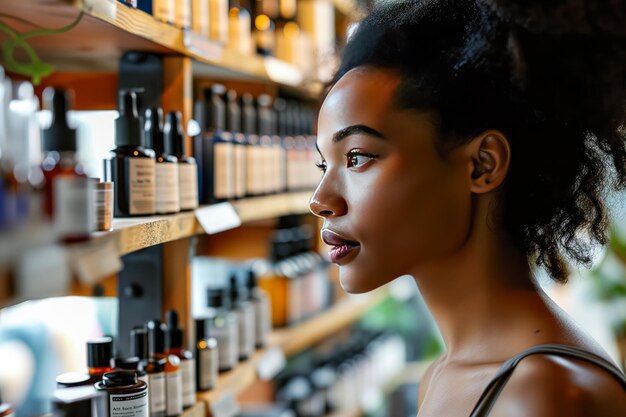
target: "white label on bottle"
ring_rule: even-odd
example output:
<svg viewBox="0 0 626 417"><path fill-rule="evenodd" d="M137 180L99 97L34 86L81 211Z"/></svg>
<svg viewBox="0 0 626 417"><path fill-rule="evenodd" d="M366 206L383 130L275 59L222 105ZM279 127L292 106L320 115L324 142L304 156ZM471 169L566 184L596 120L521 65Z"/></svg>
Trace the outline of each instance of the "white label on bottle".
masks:
<svg viewBox="0 0 626 417"><path fill-rule="evenodd" d="M213 349L206 349L199 351L199 357L200 365L199 369L200 373L199 378L200 384L200 388L204 390L214 388L218 375L219 355L218 353L220 348L219 346Z"/></svg>
<svg viewBox="0 0 626 417"><path fill-rule="evenodd" d="M239 357L249 357L254 353L255 339L254 308L250 305L247 305L237 310L239 345Z"/></svg>
<svg viewBox="0 0 626 417"><path fill-rule="evenodd" d="M154 214L156 210L155 164L155 160L150 158L128 158L129 176L129 193L128 197L130 214L137 215L144 215Z"/></svg>
<svg viewBox="0 0 626 417"><path fill-rule="evenodd" d="M246 178L246 186L248 194L253 194L257 193L257 182L258 176L257 167L255 163L255 159L257 155L256 150L256 146L252 145L247 148L246 154L246 162L247 169Z"/></svg>
<svg viewBox="0 0 626 417"><path fill-rule="evenodd" d="M214 194L216 198L223 199L232 198L234 194L234 169L233 165L234 159L234 145L231 143L214 143Z"/></svg>
<svg viewBox="0 0 626 417"><path fill-rule="evenodd" d="M95 218L92 185L87 177L65 176L60 175L55 178L52 186L53 192L54 227L56 232L61 237L69 235L87 235L94 229L95 223Z"/></svg>
<svg viewBox="0 0 626 417"><path fill-rule="evenodd" d="M110 394L110 400L109 402L110 410L109 417L149 417L148 406L148 393L146 388L143 392L128 394Z"/></svg>
<svg viewBox="0 0 626 417"><path fill-rule="evenodd" d="M174 163L156 163L156 213L174 213L180 211L180 207L179 200L180 196L179 191L179 173L178 164Z"/></svg>
<svg viewBox="0 0 626 417"><path fill-rule="evenodd" d="M153 14L155 18L164 22L169 22L173 23L175 18L174 14L175 0L153 0Z"/></svg>
<svg viewBox="0 0 626 417"><path fill-rule="evenodd" d="M196 164L184 163L179 163L179 181L180 203L180 208L183 210L188 210L198 208L198 186L197 177L198 173Z"/></svg>
<svg viewBox="0 0 626 417"><path fill-rule="evenodd" d="M167 399L166 403L167 407L166 416L176 416L182 413L183 407L183 383L182 374L179 370L171 373L166 373L166 391Z"/></svg>
<svg viewBox="0 0 626 417"><path fill-rule="evenodd" d="M190 359L181 361L181 366L183 385L183 407L189 407L195 404L196 400L196 388L195 365L195 359Z"/></svg>
<svg viewBox="0 0 626 417"><path fill-rule="evenodd" d="M246 192L246 164L247 160L246 151L246 146L242 145L235 145L235 197L241 197L245 196Z"/></svg>
<svg viewBox="0 0 626 417"><path fill-rule="evenodd" d="M152 413L157 413L166 411L166 385L165 374L161 372L162 373L151 374L149 375L150 409Z"/></svg>

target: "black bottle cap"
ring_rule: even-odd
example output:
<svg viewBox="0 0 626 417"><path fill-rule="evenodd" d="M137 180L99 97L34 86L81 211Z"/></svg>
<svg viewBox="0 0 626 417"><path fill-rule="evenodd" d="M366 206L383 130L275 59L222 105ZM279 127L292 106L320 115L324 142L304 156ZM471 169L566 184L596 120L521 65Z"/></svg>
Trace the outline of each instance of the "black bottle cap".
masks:
<svg viewBox="0 0 626 417"><path fill-rule="evenodd" d="M168 310L166 313L167 330L166 331L166 343L168 348L181 348L183 345L183 331L179 325L179 318L178 313L174 310Z"/></svg>
<svg viewBox="0 0 626 417"><path fill-rule="evenodd" d="M123 370L138 370L140 366L141 361L139 357L130 357L128 358L114 358L113 363L115 368Z"/></svg>
<svg viewBox="0 0 626 417"><path fill-rule="evenodd" d="M182 124L182 114L177 111L172 111L167 114L164 128L165 144L165 152L173 155L177 157L182 157L184 154L184 132Z"/></svg>
<svg viewBox="0 0 626 417"><path fill-rule="evenodd" d="M67 119L67 112L69 109L69 98L66 90L49 87L44 90L43 95L44 106L50 110L52 114L52 121L49 127L43 130L43 151L77 151L76 136L76 129L69 127Z"/></svg>
<svg viewBox="0 0 626 417"><path fill-rule="evenodd" d="M195 319L196 339L198 341L209 338L211 336L210 331L210 320L206 318L198 318L200 319Z"/></svg>
<svg viewBox="0 0 626 417"><path fill-rule="evenodd" d="M91 340L87 342L87 363L89 368L101 368L110 367L111 363L113 348L113 339L110 337L103 337L103 338Z"/></svg>
<svg viewBox="0 0 626 417"><path fill-rule="evenodd" d="M241 98L242 107L243 127L243 133L248 134L257 134L257 114L256 109L254 105L254 97L248 93L244 93Z"/></svg>
<svg viewBox="0 0 626 417"><path fill-rule="evenodd" d="M104 374L102 380L102 384L106 387L120 387L133 385L137 383L137 374L133 371L122 370L120 371L116 371L108 372Z"/></svg>
<svg viewBox="0 0 626 417"><path fill-rule="evenodd" d="M255 288L258 286L257 278L256 274L253 269L249 269L247 276L246 285L247 287L250 292Z"/></svg>
<svg viewBox="0 0 626 417"><path fill-rule="evenodd" d="M230 300L226 296L224 289L220 288L208 288L207 291L207 306L210 307L217 308L230 307Z"/></svg>
<svg viewBox="0 0 626 417"><path fill-rule="evenodd" d="M150 320L147 324L149 339L149 352L151 356L156 353L165 353L165 333L162 325L160 320Z"/></svg>
<svg viewBox="0 0 626 417"><path fill-rule="evenodd" d="M154 150L157 155L163 154L165 149L164 144L163 121L163 111L160 107L158 108L151 107L146 109L145 113L144 132L144 142L146 147Z"/></svg>
<svg viewBox="0 0 626 417"><path fill-rule="evenodd" d="M77 372L71 372L59 375L56 379L57 388L68 388L72 387L92 385L91 378L88 374Z"/></svg>
<svg viewBox="0 0 626 417"><path fill-rule="evenodd" d="M259 135L268 135L272 134L272 121L271 106L272 100L270 96L266 94L261 94L257 99L258 115L258 127Z"/></svg>
<svg viewBox="0 0 626 417"><path fill-rule="evenodd" d="M241 126L242 116L242 112L237 99L237 93L233 90L228 90L226 95L227 101L226 124L227 130L233 133L237 133L242 131Z"/></svg>
<svg viewBox="0 0 626 417"><path fill-rule="evenodd" d="M146 359L149 355L148 346L148 334L146 329L142 328L131 329L130 351L131 355L138 358L142 359Z"/></svg>
<svg viewBox="0 0 626 417"><path fill-rule="evenodd" d="M125 91L120 102L119 117L115 120L116 131L115 144L118 146L142 146L142 124L137 109L137 94L133 91Z"/></svg>

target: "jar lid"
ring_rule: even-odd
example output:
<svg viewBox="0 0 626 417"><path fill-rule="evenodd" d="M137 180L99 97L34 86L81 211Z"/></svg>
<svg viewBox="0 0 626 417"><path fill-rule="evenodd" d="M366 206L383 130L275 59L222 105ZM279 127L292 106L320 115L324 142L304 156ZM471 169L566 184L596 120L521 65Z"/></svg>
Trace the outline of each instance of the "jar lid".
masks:
<svg viewBox="0 0 626 417"><path fill-rule="evenodd" d="M91 385L91 379L89 375L84 373L76 372L72 372L59 375L56 379L57 388L65 388L82 386Z"/></svg>
<svg viewBox="0 0 626 417"><path fill-rule="evenodd" d="M120 387L134 385L137 383L137 374L133 371L122 370L118 371L108 372L104 374L102 380L102 384L106 387Z"/></svg>

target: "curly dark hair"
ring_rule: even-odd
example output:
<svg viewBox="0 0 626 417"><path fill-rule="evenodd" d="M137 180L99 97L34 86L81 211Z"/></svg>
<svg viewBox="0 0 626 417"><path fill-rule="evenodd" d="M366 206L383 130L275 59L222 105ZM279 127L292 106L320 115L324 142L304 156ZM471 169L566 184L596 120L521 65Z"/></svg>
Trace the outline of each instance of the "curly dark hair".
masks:
<svg viewBox="0 0 626 417"><path fill-rule="evenodd" d="M626 187L626 3L622 0L522 0L518 1L488 0L411 0L385 3L375 9L358 27L345 48L341 64L331 85L354 67L371 66L396 71L403 77L394 99L399 108L427 110L435 117L439 131L438 148L442 154L491 128L500 130L508 138L512 151L510 170L498 200L499 223L530 261L546 268L555 281L567 282L566 258L589 266L594 242L607 243L607 210L603 200L609 184L617 189Z"/></svg>

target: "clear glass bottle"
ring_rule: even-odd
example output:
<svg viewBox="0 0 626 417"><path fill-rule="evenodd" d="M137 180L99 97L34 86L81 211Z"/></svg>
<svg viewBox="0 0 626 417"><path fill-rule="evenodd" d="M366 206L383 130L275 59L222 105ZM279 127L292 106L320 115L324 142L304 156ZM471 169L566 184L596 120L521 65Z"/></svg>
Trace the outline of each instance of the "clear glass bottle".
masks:
<svg viewBox="0 0 626 417"><path fill-rule="evenodd" d="M52 220L55 232L61 241L68 243L87 240L95 227L95 216L93 196L93 185L78 160L77 155L76 129L69 127L67 120L68 100L65 90L48 87L43 94L43 99L46 107L52 111L52 122L49 127L43 130L43 154L42 169L45 180L44 191L44 211L48 218Z"/></svg>
<svg viewBox="0 0 626 417"><path fill-rule="evenodd" d="M156 210L156 188L155 179L156 173L155 154L153 150L144 148L143 139L143 127L137 111L137 97L134 91L126 91L121 102L120 114L116 121L116 135L115 140L116 148L111 151L104 165L105 180L114 182L114 217L144 216L155 214Z"/></svg>
<svg viewBox="0 0 626 417"><path fill-rule="evenodd" d="M166 314L167 329L166 330L166 343L168 354L176 356L180 359L180 368L182 373L183 389L183 407L186 408L193 406L196 402L196 378L195 374L196 370L195 360L191 351L183 348L183 344L184 334L179 325L179 320L178 313L174 310L168 310Z"/></svg>

